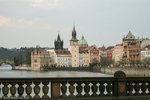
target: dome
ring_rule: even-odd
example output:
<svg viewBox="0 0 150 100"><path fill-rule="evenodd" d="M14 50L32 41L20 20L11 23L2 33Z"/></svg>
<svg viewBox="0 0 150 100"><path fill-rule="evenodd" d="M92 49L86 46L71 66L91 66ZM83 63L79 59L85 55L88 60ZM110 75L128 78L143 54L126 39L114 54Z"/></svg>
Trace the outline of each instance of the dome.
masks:
<svg viewBox="0 0 150 100"><path fill-rule="evenodd" d="M86 40L85 41L84 37L83 35L80 41L79 39L79 45L87 45L88 44Z"/></svg>

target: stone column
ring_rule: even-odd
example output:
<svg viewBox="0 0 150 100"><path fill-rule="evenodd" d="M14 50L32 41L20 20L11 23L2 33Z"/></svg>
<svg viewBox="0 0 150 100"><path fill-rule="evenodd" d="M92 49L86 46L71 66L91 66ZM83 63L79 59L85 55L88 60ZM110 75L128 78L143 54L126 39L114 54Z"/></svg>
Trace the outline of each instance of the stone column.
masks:
<svg viewBox="0 0 150 100"><path fill-rule="evenodd" d="M127 87L126 78L126 74L122 71L118 71L116 72L115 72L114 76L117 80L116 84L115 82L115 86L116 90L115 88L116 92L115 90L115 95L119 97L120 96L127 96Z"/></svg>
<svg viewBox="0 0 150 100"><path fill-rule="evenodd" d="M59 98L60 96L60 83L58 82L51 82L51 97L54 98Z"/></svg>

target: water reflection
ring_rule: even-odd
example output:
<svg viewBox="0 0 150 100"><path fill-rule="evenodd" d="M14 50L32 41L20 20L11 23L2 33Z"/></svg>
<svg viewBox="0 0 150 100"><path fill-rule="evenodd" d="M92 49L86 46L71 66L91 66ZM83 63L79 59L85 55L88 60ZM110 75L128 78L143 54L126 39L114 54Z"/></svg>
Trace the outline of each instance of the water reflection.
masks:
<svg viewBox="0 0 150 100"><path fill-rule="evenodd" d="M12 66L11 66L7 64L3 64L0 66L0 70L12 70Z"/></svg>
<svg viewBox="0 0 150 100"><path fill-rule="evenodd" d="M0 69L0 75L1 79L3 77L11 78L9 77L22 77L20 78L27 77L108 77L113 75L110 75L100 73L86 72L68 71L47 71L49 72L41 71L43 72L39 71L35 72L37 71L26 71L10 70L9 68L12 66L8 65L4 65L7 66L8 69L7 70ZM0 67L4 67L5 66L0 66Z"/></svg>

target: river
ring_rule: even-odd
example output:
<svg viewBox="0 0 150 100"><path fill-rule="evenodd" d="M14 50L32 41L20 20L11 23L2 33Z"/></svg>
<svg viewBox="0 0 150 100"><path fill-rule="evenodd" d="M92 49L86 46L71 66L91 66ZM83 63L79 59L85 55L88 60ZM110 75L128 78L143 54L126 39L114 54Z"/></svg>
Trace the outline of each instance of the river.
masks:
<svg viewBox="0 0 150 100"><path fill-rule="evenodd" d="M109 77L113 75L111 75L99 73L87 72L68 71L26 71L12 70L12 67L9 65L3 65L1 66L0 67L0 78L13 78L18 77L16 78L21 77L21 78L26 77Z"/></svg>

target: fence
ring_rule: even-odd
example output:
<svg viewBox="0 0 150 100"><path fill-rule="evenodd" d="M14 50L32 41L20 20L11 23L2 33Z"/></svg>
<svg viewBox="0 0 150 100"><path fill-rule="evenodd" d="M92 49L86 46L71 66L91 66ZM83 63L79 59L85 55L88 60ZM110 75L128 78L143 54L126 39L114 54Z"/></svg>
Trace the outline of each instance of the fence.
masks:
<svg viewBox="0 0 150 100"><path fill-rule="evenodd" d="M84 99L85 100L92 100L90 99L97 100L146 100L150 100L150 78L148 77L126 77L126 76L123 71L119 71L114 74L114 77L102 77L72 78L0 78L0 99L43 99L60 100L64 100L68 99L75 100L79 99L80 100Z"/></svg>

